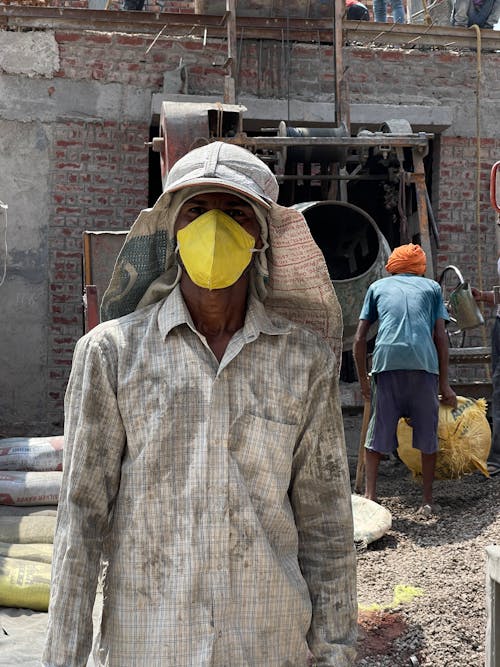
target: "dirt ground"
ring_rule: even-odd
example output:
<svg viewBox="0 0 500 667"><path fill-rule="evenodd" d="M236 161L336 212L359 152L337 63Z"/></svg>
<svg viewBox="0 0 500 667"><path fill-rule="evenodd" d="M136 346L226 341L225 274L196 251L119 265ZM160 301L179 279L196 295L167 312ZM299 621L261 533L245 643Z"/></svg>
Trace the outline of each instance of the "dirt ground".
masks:
<svg viewBox="0 0 500 667"><path fill-rule="evenodd" d="M381 463L378 484L378 502L392 513L392 527L385 536L358 552L359 647L356 667L484 667L486 658L486 625L489 602L486 595L486 547L499 542L500 528L500 475L489 479L477 472L456 480L437 480L434 484L434 501L440 505L439 514L427 520L417 514L421 498L421 485L402 462L392 459ZM344 422L351 477L355 477L362 414L346 414Z"/></svg>
<svg viewBox="0 0 500 667"><path fill-rule="evenodd" d="M389 460L381 464L379 479L379 502L392 513L392 528L380 539L358 550L359 645L356 667L485 667L486 604L486 546L498 542L500 533L500 475L489 480L477 472L460 480L435 482L435 499L442 507L440 515L427 520L415 514L420 502L421 487L403 464ZM48 614L0 607L0 667L35 667L39 665ZM344 423L351 478L355 477L362 418L361 412L344 414Z"/></svg>

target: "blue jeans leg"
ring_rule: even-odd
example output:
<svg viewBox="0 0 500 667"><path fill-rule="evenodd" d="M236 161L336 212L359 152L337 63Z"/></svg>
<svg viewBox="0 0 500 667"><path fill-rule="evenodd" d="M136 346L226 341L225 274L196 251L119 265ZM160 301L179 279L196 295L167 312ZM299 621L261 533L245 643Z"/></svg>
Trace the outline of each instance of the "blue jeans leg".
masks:
<svg viewBox="0 0 500 667"><path fill-rule="evenodd" d="M373 5L374 14L375 22L386 22L387 18L386 0L374 0Z"/></svg>
<svg viewBox="0 0 500 667"><path fill-rule="evenodd" d="M395 23L405 23L405 15L403 3L403 0L391 0L392 11L393 19Z"/></svg>

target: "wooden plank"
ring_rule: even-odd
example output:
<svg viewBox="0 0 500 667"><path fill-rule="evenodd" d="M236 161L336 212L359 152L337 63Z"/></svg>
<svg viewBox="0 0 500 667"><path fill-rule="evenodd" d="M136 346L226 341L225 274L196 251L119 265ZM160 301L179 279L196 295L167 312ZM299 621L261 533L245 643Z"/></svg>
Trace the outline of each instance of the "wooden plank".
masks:
<svg viewBox="0 0 500 667"><path fill-rule="evenodd" d="M485 363L489 363L491 360L491 347L471 347L467 348L449 348L449 364L464 364Z"/></svg>
<svg viewBox="0 0 500 667"><path fill-rule="evenodd" d="M457 395L477 399L483 398L489 402L491 401L492 393L492 387L491 383L485 382L463 382L458 379L456 380L450 379L449 382L450 385Z"/></svg>
<svg viewBox="0 0 500 667"><path fill-rule="evenodd" d="M143 11L104 10L55 7L39 7L19 5L5 5L0 7L0 20L3 26L14 28L34 28L86 30L140 34L156 34L166 25L169 31L163 37L190 35L202 39L205 27L210 38L226 39L227 33L224 16L193 14L180 14ZM364 46L376 45L412 48L476 49L477 43L475 33L461 27L417 24L390 24L361 21L343 21L344 44L354 43ZM291 41L334 44L334 35L332 19L300 19L245 17L237 17L237 37L245 39L282 40L286 36ZM491 30L481 30L481 47L483 51L498 50L498 32Z"/></svg>

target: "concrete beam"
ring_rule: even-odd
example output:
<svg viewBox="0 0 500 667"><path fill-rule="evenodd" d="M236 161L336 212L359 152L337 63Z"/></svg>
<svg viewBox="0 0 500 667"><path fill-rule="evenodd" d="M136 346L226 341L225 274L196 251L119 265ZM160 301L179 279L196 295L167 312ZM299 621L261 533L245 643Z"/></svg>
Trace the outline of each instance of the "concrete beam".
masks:
<svg viewBox="0 0 500 667"><path fill-rule="evenodd" d="M0 75L0 118L6 120L51 122L72 121L101 122L105 120L137 122L149 122L151 101L150 92L143 88L116 83L106 84L95 81L60 79L33 79L20 76Z"/></svg>
<svg viewBox="0 0 500 667"><path fill-rule="evenodd" d="M350 104L351 126L366 127L372 130L378 130L383 123L392 119L407 119L413 130L438 133L448 128L453 123L453 111L450 107L438 106L373 104ZM237 103L247 108L244 117L245 121L251 122L257 126L261 123L276 126L279 121L287 119L288 125L303 124L307 121L307 125L332 125L335 121L335 108L333 103L325 102L310 102L294 99L290 100L257 98L248 96L239 96ZM158 121L162 101L187 102L207 102L214 103L223 101L220 96L206 96L156 93L152 97L151 115L154 120Z"/></svg>
<svg viewBox="0 0 500 667"><path fill-rule="evenodd" d="M413 131L420 131L438 133L442 132L453 124L453 111L451 107L443 106L405 105L389 104L350 104L351 124L366 127L370 129L379 129L382 124L388 120L397 119L406 119L412 127Z"/></svg>
<svg viewBox="0 0 500 667"><path fill-rule="evenodd" d="M248 96L239 96L237 104L244 106L247 110L244 114L244 120L258 123L276 124L281 120L289 118L288 124L303 123L306 117L309 124L318 124L322 125L335 123L335 108L333 103L309 102L298 100L259 98ZM156 122L159 118L162 101L169 101L179 103L212 103L223 102L222 96L211 96L157 93L152 95L151 115Z"/></svg>
<svg viewBox="0 0 500 667"><path fill-rule="evenodd" d="M59 49L53 32L16 32L0 31L0 70L8 74L19 74L30 77L39 76L51 77L60 69Z"/></svg>

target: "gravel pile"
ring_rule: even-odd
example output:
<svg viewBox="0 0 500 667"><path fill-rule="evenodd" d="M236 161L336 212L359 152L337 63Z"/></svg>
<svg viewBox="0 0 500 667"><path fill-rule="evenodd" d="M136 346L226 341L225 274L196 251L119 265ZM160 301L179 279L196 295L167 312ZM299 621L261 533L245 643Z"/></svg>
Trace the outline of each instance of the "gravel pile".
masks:
<svg viewBox="0 0 500 667"><path fill-rule="evenodd" d="M378 484L378 501L392 512L392 529L382 538L358 553L359 651L356 665L360 667L483 667L485 662L486 598L486 546L500 542L500 475L489 480L478 472L459 480L434 482L434 500L442 507L438 517L424 519L416 514L421 500L421 488L404 464L392 459L381 463ZM355 478L360 419L346 418L346 435L352 480Z"/></svg>

